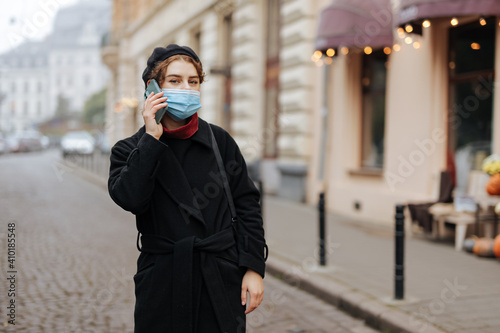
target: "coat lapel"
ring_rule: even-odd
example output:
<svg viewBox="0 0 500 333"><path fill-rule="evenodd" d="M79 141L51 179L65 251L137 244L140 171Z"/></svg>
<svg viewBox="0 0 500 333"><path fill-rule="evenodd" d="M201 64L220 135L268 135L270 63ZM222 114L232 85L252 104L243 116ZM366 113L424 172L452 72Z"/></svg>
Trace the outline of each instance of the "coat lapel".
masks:
<svg viewBox="0 0 500 333"><path fill-rule="evenodd" d="M206 226L206 224L200 209L198 202L195 197L183 169L172 150L168 147L165 152L160 158L162 172L157 174L157 179L160 184L173 201L176 202L184 217L192 216ZM193 135L191 139L202 144L211 149L210 141L208 141L208 123L200 119L199 124L199 130Z"/></svg>

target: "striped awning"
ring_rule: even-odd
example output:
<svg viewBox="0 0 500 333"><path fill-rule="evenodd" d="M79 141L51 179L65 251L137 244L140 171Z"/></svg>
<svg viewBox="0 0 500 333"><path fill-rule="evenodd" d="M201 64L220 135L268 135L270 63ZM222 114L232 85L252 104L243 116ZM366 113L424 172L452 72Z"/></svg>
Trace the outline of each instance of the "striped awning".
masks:
<svg viewBox="0 0 500 333"><path fill-rule="evenodd" d="M395 21L398 26L422 20L443 17L449 17L471 15L494 16L500 16L500 1L496 0L400 0L399 10Z"/></svg>
<svg viewBox="0 0 500 333"><path fill-rule="evenodd" d="M374 48L388 46L392 46L393 42L393 27L392 12L390 0L334 0L331 5L322 11L320 15L318 30L315 46L317 50L325 50L329 48L337 48L341 46L352 47L360 47L370 46Z"/></svg>

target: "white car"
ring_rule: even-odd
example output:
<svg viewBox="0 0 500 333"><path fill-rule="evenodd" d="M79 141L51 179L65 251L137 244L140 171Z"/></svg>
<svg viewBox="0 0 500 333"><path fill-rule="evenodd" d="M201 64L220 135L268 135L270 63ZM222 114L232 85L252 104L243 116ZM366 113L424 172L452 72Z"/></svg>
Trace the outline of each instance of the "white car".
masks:
<svg viewBox="0 0 500 333"><path fill-rule="evenodd" d="M0 154L2 154L8 152L7 142L6 142L5 138L1 132L0 134Z"/></svg>
<svg viewBox="0 0 500 333"><path fill-rule="evenodd" d="M95 147L95 141L91 134L85 131L76 131L72 132L68 132L61 140L61 145L63 157L64 157L70 154L93 154Z"/></svg>

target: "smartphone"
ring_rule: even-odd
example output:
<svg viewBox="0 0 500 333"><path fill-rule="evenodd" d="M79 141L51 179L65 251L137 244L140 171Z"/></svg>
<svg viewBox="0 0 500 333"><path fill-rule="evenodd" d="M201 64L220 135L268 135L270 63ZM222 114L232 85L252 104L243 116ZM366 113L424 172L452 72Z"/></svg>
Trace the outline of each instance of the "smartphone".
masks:
<svg viewBox="0 0 500 333"><path fill-rule="evenodd" d="M151 79L151 80L145 91L145 92L144 96L146 100L147 98L152 91L155 94L162 92L156 80L155 79ZM167 110L167 106L158 110L155 115L155 119L157 123L158 125ZM161 96L164 97L166 96Z"/></svg>

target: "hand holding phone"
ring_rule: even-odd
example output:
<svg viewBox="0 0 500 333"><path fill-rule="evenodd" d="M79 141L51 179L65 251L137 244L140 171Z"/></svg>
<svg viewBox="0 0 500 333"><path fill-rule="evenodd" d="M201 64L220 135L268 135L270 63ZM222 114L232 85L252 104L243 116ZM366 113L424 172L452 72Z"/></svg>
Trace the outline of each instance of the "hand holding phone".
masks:
<svg viewBox="0 0 500 333"><path fill-rule="evenodd" d="M152 78L146 89L145 94L145 100L149 96L152 91L155 94L162 92L156 80ZM155 118L157 124L159 124L164 115L167 110L167 106L162 108L156 111ZM161 96L164 97L166 96Z"/></svg>
<svg viewBox="0 0 500 333"><path fill-rule="evenodd" d="M167 107L167 97L162 95L163 93L155 80L151 80L149 83L145 93L145 101L143 115L144 120L145 124L146 133L151 135L157 139L159 139L163 133L163 129L160 123L161 119L165 112L159 113L162 109L166 111Z"/></svg>

